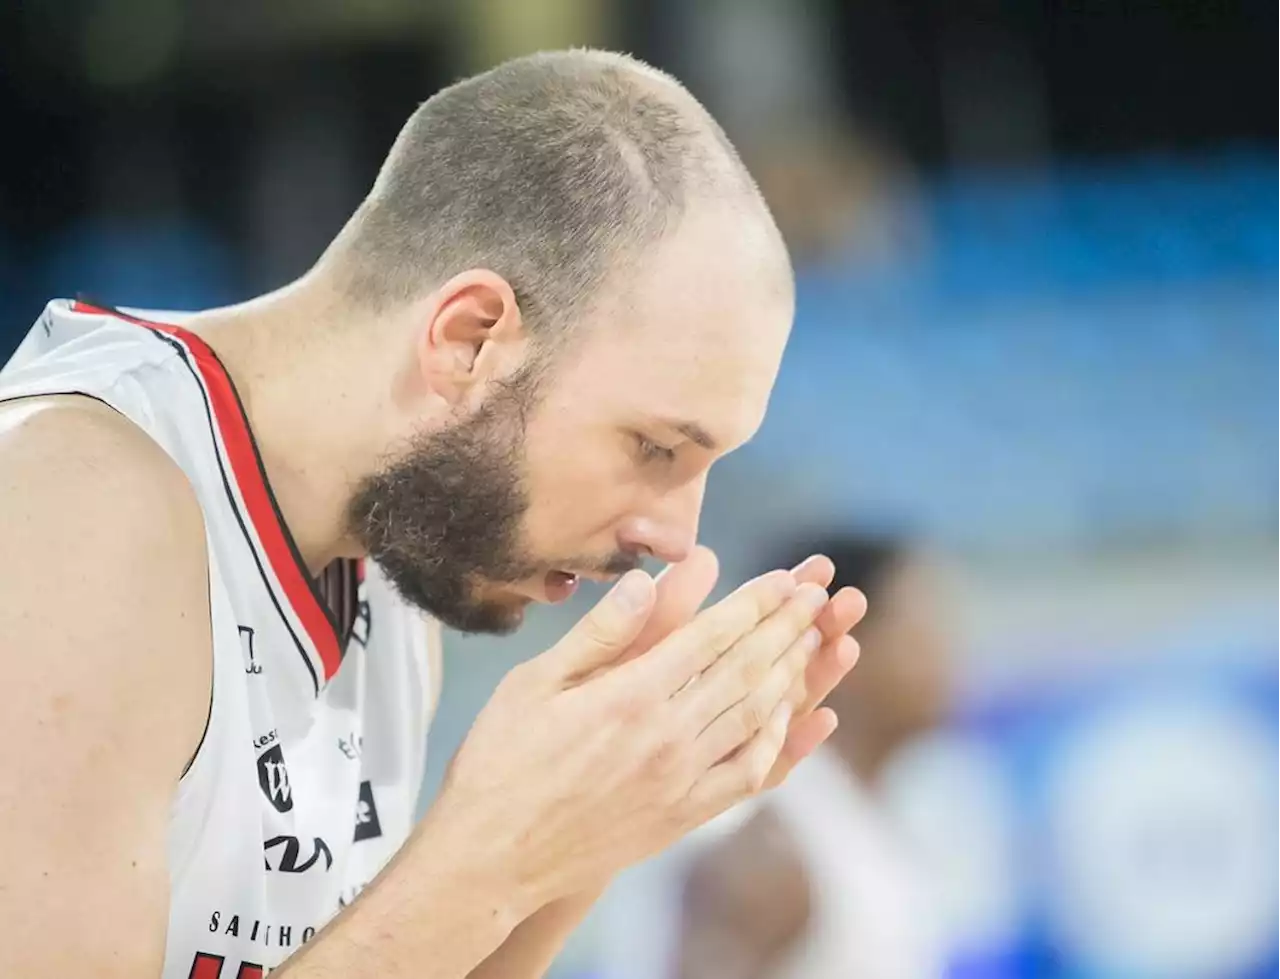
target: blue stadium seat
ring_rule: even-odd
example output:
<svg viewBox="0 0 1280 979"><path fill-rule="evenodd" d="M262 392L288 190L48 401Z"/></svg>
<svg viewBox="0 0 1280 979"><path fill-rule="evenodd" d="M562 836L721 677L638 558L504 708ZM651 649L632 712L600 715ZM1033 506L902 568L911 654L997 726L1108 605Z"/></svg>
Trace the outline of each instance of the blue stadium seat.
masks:
<svg viewBox="0 0 1280 979"><path fill-rule="evenodd" d="M197 309L224 304L242 298L231 251L211 234L193 225L175 222L135 223L103 221L88 223L69 232L49 245L44 272L45 293L50 296L71 296L85 294L116 305L172 309Z"/></svg>

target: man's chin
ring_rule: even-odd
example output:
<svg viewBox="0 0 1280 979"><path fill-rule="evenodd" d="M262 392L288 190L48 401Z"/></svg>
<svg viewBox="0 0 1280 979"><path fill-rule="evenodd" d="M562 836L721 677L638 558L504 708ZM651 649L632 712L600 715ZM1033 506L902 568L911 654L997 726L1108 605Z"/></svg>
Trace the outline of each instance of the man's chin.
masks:
<svg viewBox="0 0 1280 979"><path fill-rule="evenodd" d="M436 609L425 610L449 629L467 634L502 636L512 634L523 624L526 610L531 600L522 596L505 597L500 600L487 600L470 603L466 608Z"/></svg>

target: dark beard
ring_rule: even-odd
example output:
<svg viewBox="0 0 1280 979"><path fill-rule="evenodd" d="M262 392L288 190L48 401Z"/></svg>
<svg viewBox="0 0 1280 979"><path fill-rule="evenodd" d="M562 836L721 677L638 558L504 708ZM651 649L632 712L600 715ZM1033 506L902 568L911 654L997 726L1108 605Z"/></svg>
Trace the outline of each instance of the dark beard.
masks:
<svg viewBox="0 0 1280 979"><path fill-rule="evenodd" d="M520 543L521 520L530 506L524 476L525 415L533 400L533 385L528 381L507 386L488 399L476 413L446 429L417 439L400 458L361 481L347 509L348 532L360 542L404 599L452 628L467 632L508 633L520 626L524 603L486 601L476 596L481 583L516 583L550 570L525 552Z"/></svg>

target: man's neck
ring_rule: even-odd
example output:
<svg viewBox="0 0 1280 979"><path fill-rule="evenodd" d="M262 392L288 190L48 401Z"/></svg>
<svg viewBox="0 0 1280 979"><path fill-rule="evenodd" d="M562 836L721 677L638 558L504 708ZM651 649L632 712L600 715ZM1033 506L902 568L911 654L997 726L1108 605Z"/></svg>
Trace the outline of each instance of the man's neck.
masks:
<svg viewBox="0 0 1280 979"><path fill-rule="evenodd" d="M213 348L236 386L273 494L290 533L308 569L316 575L336 557L359 556L359 549L345 533L345 508L355 482L376 465L380 445L377 383L357 384L358 379L374 380L378 366L367 362L374 344L354 345L350 340L351 331L333 326L334 306L319 286L304 281L238 306L198 314L188 326Z"/></svg>

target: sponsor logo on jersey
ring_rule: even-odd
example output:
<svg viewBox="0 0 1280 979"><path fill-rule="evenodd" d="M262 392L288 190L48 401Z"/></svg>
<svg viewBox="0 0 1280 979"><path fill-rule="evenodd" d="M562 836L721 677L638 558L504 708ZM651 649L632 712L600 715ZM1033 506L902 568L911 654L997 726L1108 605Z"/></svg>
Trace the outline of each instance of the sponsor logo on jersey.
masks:
<svg viewBox="0 0 1280 979"><path fill-rule="evenodd" d="M349 635L351 640L367 648L371 629L371 612L369 602L362 598L359 602ZM363 591L363 584L360 589Z"/></svg>
<svg viewBox="0 0 1280 979"><path fill-rule="evenodd" d="M324 862L323 868L326 872L332 868L333 858L330 848L322 838L314 837L310 845L309 856L302 860L303 843L295 836L278 835L264 842L264 854L265 870L287 873L304 873L319 862L322 857ZM276 862L272 865L273 857Z"/></svg>
<svg viewBox="0 0 1280 979"><path fill-rule="evenodd" d="M262 667L257 658L255 644L255 630L239 624L238 628L244 654L245 668L245 673L254 675L262 673Z"/></svg>
<svg viewBox="0 0 1280 979"><path fill-rule="evenodd" d="M267 923L255 918L243 917L239 914L226 915L222 910L211 911L208 929L210 933L241 939L271 947L288 948L305 943L314 937L318 927L293 924Z"/></svg>
<svg viewBox="0 0 1280 979"><path fill-rule="evenodd" d="M354 842L380 837L382 832L374 798L371 782L367 779L360 784L355 823Z"/></svg>
<svg viewBox="0 0 1280 979"><path fill-rule="evenodd" d="M285 813L292 810L293 803L289 778L280 744L275 743L259 757L257 763L260 787L267 799L278 812Z"/></svg>
<svg viewBox="0 0 1280 979"><path fill-rule="evenodd" d="M362 756L363 739L362 735L353 731L344 737L340 735L337 741L339 751L349 760L357 760Z"/></svg>

